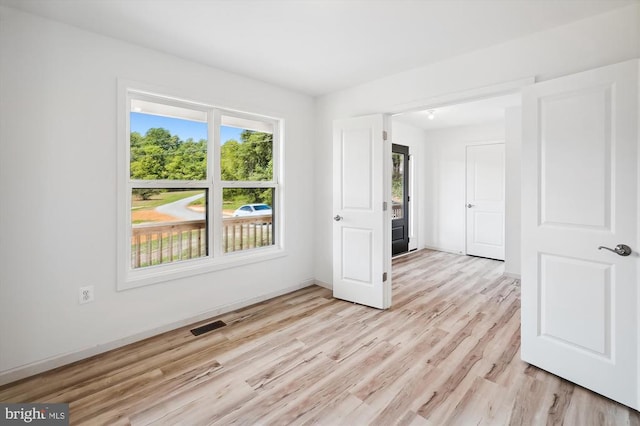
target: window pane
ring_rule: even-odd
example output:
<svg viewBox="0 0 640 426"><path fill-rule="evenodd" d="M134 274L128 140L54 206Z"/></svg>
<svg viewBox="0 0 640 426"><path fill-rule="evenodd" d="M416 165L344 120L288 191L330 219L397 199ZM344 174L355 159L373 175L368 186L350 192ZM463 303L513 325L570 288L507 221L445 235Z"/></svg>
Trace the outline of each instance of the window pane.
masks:
<svg viewBox="0 0 640 426"><path fill-rule="evenodd" d="M221 180L226 181L273 181L273 124L259 121L226 116L222 116L222 125L220 129L221 151Z"/></svg>
<svg viewBox="0 0 640 426"><path fill-rule="evenodd" d="M404 217L404 202L405 198L404 189L404 181L405 177L404 168L404 160L405 162L404 154L396 153L392 153L393 170L392 173L392 219L400 219Z"/></svg>
<svg viewBox="0 0 640 426"><path fill-rule="evenodd" d="M131 195L131 268L133 269L168 263L207 256L208 252L207 229L207 189L160 189L134 188Z"/></svg>
<svg viewBox="0 0 640 426"><path fill-rule="evenodd" d="M222 248L224 253L239 251L274 245L273 208L274 188L224 188L223 193L223 229Z"/></svg>
<svg viewBox="0 0 640 426"><path fill-rule="evenodd" d="M130 124L130 175L131 179L150 180L205 180L207 167L207 145L208 135L207 112L134 99L131 103Z"/></svg>

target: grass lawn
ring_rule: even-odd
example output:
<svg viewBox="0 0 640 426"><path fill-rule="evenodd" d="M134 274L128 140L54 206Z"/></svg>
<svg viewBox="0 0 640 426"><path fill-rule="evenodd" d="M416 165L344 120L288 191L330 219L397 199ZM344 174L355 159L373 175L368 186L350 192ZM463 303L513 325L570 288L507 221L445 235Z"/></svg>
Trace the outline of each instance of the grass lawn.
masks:
<svg viewBox="0 0 640 426"><path fill-rule="evenodd" d="M187 191L168 191L153 195L149 200L141 200L134 197L132 200L132 211L136 217L132 218L134 224L139 223L162 221L169 220L161 217L154 218L148 216L152 213L159 215L159 213L152 212L156 207L183 199L194 195L203 193L203 190L189 190ZM228 215L241 206L250 203L246 197L240 196L235 199L223 201L223 209ZM205 202L205 196L190 203L189 206L204 206ZM141 215L145 217L137 217Z"/></svg>
<svg viewBox="0 0 640 426"><path fill-rule="evenodd" d="M224 201L223 204L223 209L226 210L232 210L234 211L241 206L245 204L248 204L245 200L241 199L239 200L234 200Z"/></svg>
<svg viewBox="0 0 640 426"><path fill-rule="evenodd" d="M231 201L224 201L223 204L223 209L226 210L230 210L234 211L241 206L248 203L243 200L233 200ZM204 197L196 200L190 203L189 202L189 206L204 206L205 202L205 201Z"/></svg>
<svg viewBox="0 0 640 426"><path fill-rule="evenodd" d="M246 204L250 204L245 198L239 197L238 199L232 200L223 201L223 210L232 210L234 211L241 206ZM204 206L205 201L204 197L194 201L189 204L189 206Z"/></svg>
<svg viewBox="0 0 640 426"><path fill-rule="evenodd" d="M153 195L150 200L140 200L134 197L132 200L132 210L153 209L158 206L174 202L187 197L203 193L203 190L190 190L188 191L183 191L165 192Z"/></svg>

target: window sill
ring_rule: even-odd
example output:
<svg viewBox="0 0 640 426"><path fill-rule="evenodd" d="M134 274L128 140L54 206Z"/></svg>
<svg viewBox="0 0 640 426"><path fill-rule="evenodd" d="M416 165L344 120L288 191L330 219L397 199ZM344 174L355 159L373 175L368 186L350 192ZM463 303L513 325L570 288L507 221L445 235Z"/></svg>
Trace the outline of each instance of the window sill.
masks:
<svg viewBox="0 0 640 426"><path fill-rule="evenodd" d="M245 253L241 252L233 253L224 255L215 259L210 257L199 259L187 260L171 264L155 266L134 271L129 271L123 279L118 282L117 291L122 291L149 285L180 279L221 270L241 267L246 265L270 260L287 256L288 254L284 249L271 247L262 249L255 249Z"/></svg>

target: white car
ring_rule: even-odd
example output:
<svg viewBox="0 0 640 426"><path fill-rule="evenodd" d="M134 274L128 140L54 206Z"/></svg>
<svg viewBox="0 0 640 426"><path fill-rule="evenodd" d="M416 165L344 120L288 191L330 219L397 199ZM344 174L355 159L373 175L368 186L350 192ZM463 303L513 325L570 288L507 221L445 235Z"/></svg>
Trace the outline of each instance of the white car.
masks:
<svg viewBox="0 0 640 426"><path fill-rule="evenodd" d="M260 216L265 215L272 215L272 209L269 205L265 204L247 204L240 207L233 212L233 217Z"/></svg>

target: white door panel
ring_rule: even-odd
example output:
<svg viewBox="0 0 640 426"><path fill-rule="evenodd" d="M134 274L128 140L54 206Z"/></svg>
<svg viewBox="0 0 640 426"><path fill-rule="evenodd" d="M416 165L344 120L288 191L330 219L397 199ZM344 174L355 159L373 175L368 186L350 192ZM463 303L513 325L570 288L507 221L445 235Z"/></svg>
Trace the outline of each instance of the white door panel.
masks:
<svg viewBox="0 0 640 426"><path fill-rule="evenodd" d="M466 184L467 200L466 221L467 225L466 238L466 254L504 260L505 185L505 155L504 144L469 145L466 150Z"/></svg>
<svg viewBox="0 0 640 426"><path fill-rule="evenodd" d="M541 223L593 227L609 229L611 208L611 128L612 112L611 85L598 87L585 87L567 94L540 97L539 107L540 121L545 125L540 129L541 179Z"/></svg>
<svg viewBox="0 0 640 426"><path fill-rule="evenodd" d="M544 254L540 256L540 334L544 336L579 350L583 350L607 359L611 358L611 316L610 303L611 265L575 259L561 256ZM575 303L576 295L580 295L580 304Z"/></svg>
<svg viewBox="0 0 640 426"><path fill-rule="evenodd" d="M522 359L528 362L636 409L638 404L638 254L625 257L605 250L598 250L599 246L614 247L622 242L638 250L638 174L638 70L636 60L536 84L525 90L523 95L522 206Z"/></svg>
<svg viewBox="0 0 640 426"><path fill-rule="evenodd" d="M388 308L391 302L390 249L391 243L389 210L383 210L383 202L390 200L390 174L391 142L382 140L386 119L382 114L343 120L335 120L334 125L334 180L333 277L333 289L334 297L382 309Z"/></svg>
<svg viewBox="0 0 640 426"><path fill-rule="evenodd" d="M373 231L368 229L360 229L346 226L342 226L342 234L341 238L342 250L342 268L341 279L352 282L359 282L366 285L372 285L373 272L374 267L372 255L373 248Z"/></svg>

